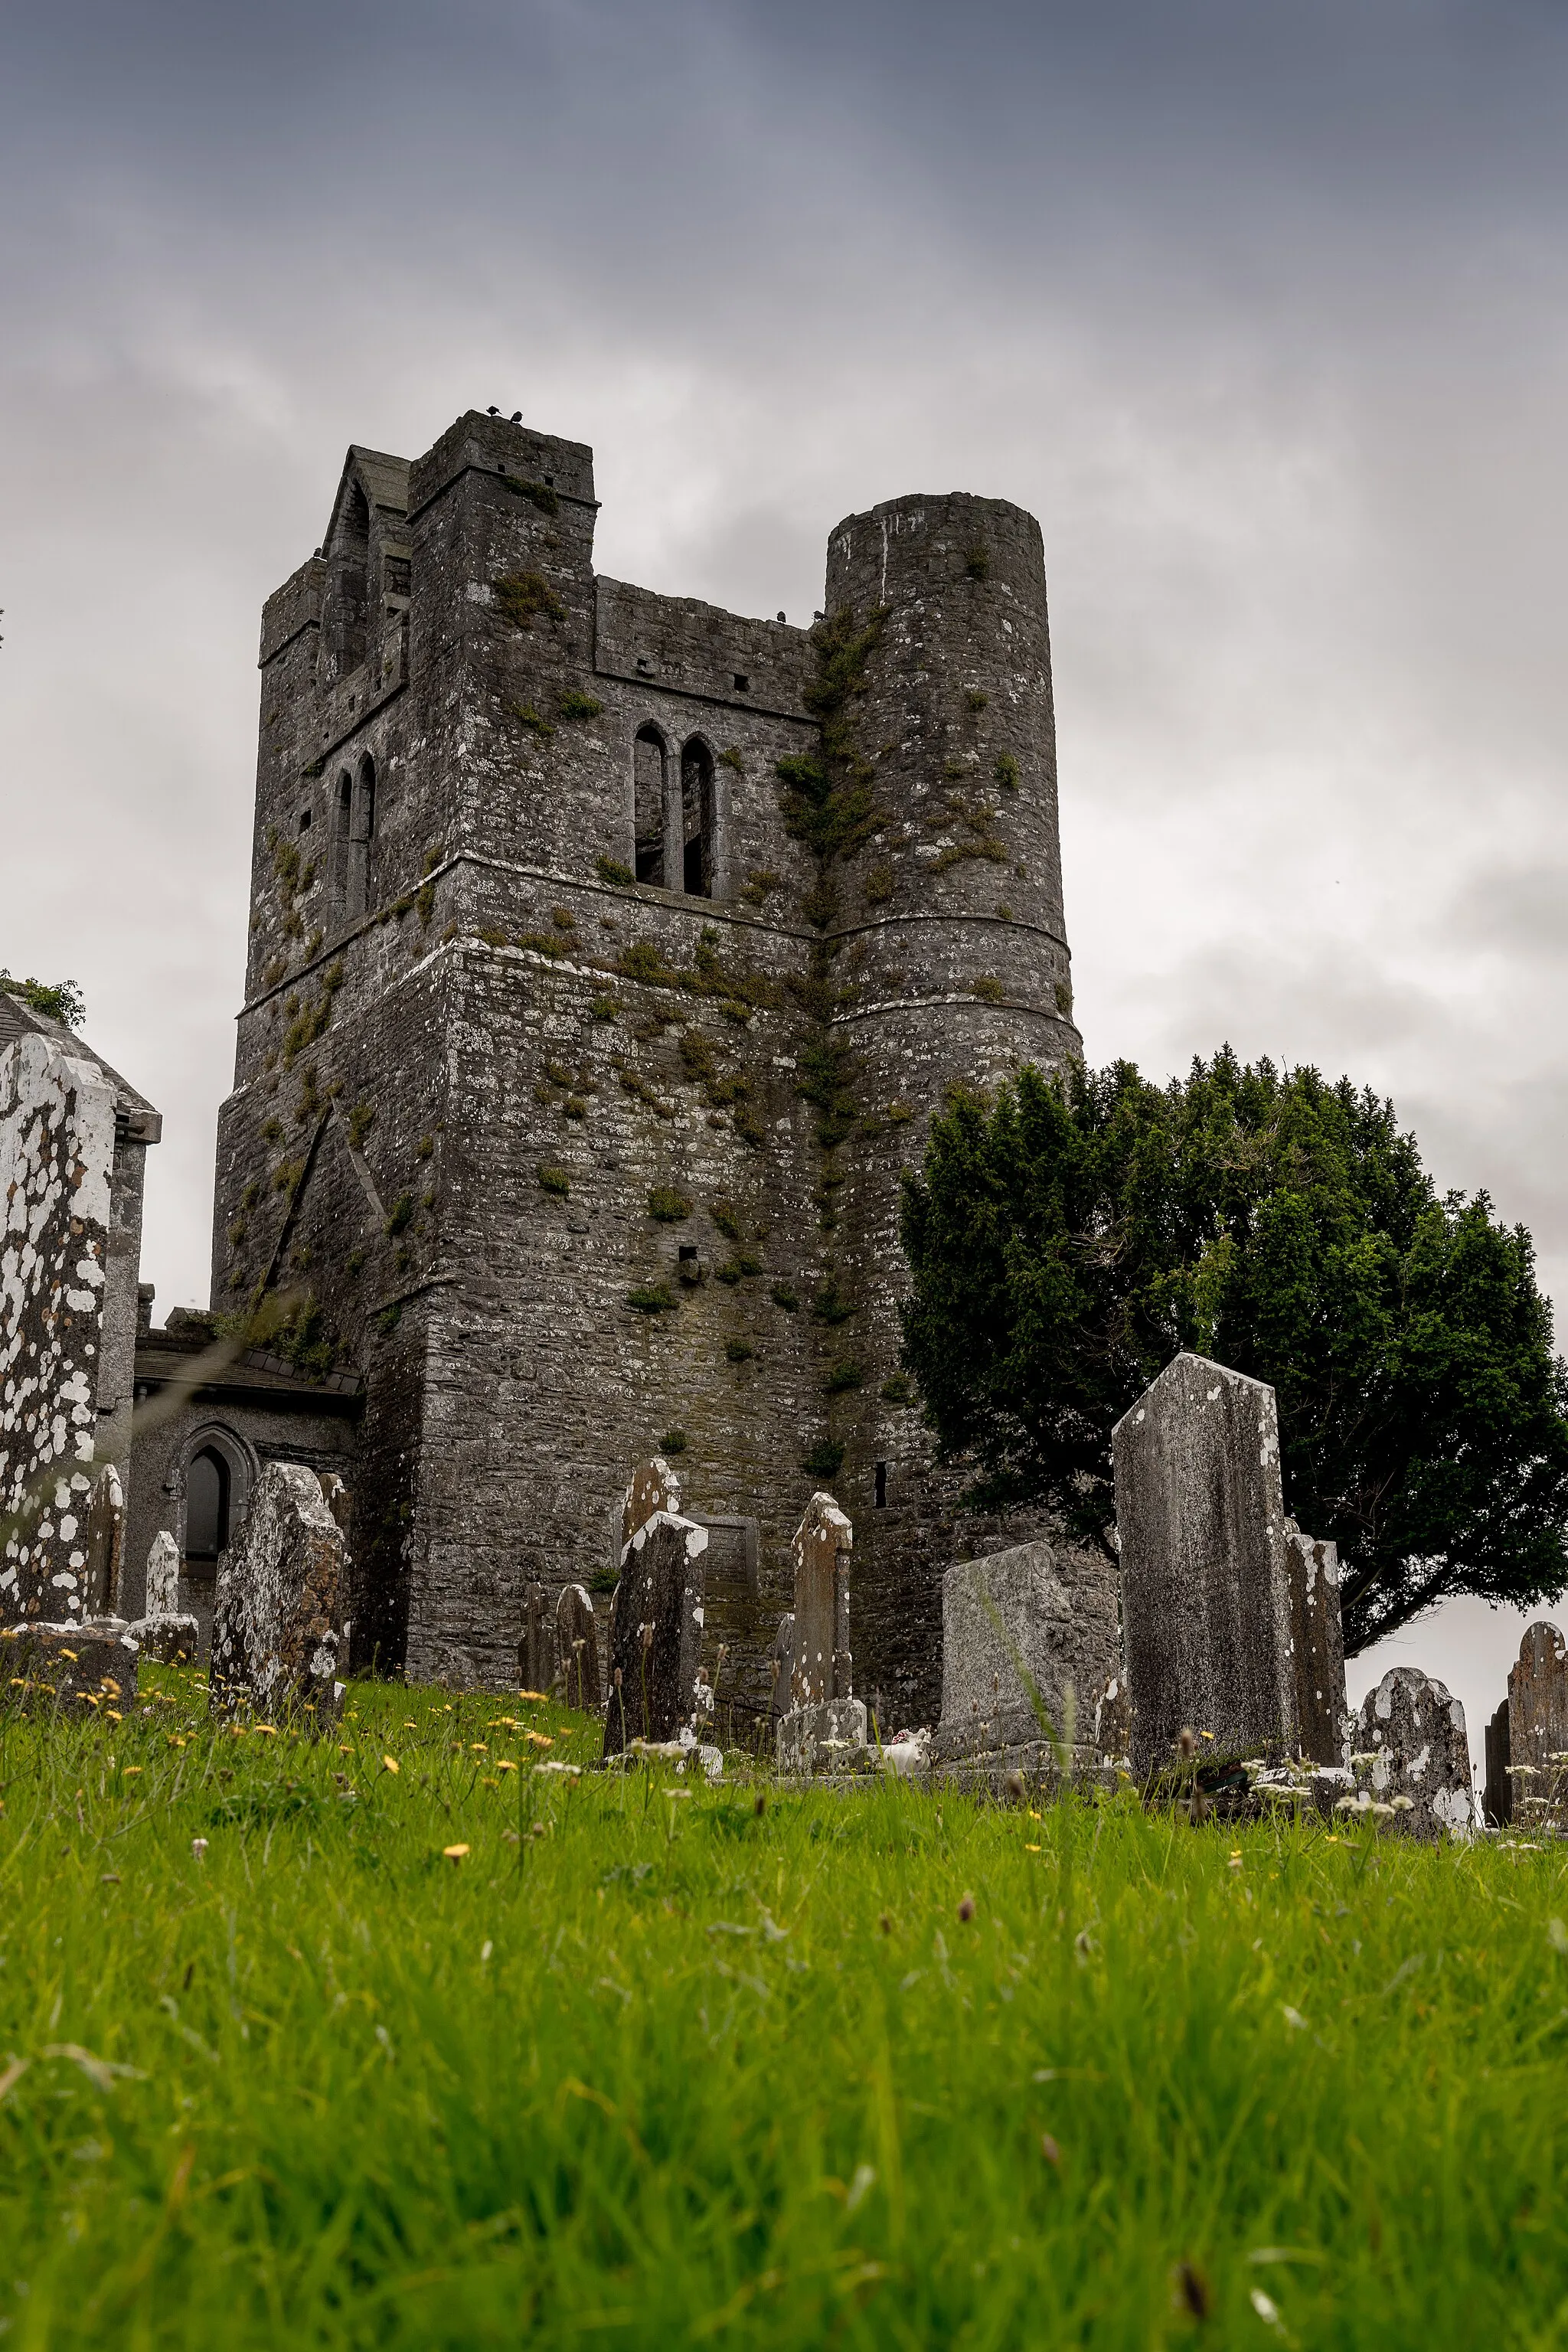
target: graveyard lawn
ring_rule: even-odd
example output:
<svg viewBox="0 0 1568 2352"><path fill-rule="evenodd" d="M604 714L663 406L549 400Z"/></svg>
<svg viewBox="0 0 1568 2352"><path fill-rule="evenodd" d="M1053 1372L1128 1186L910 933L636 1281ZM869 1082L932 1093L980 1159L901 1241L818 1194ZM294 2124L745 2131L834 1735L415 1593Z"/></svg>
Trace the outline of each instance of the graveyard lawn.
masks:
<svg viewBox="0 0 1568 2352"><path fill-rule="evenodd" d="M539 1703L355 1684L331 1738L209 1727L199 1675L149 1668L124 1721L0 1719L0 2322L12 2346L1404 2346L1562 2344L1568 2287L1568 1850L1499 1841L1438 1848L1315 1826L1203 1830L1120 1801L1001 1809L890 1781L847 1795L753 1783L532 1769L598 1756L598 1724Z"/></svg>

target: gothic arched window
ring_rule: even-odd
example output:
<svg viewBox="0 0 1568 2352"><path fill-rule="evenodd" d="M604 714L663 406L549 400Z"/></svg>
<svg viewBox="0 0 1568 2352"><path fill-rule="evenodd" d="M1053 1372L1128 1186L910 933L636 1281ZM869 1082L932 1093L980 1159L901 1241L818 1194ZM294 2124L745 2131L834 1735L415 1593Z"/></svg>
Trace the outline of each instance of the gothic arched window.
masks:
<svg viewBox="0 0 1568 2352"><path fill-rule="evenodd" d="M648 724L638 730L634 746L634 799L635 874L637 881L661 887L665 882L665 805L667 753L664 740L658 728Z"/></svg>
<svg viewBox="0 0 1568 2352"><path fill-rule="evenodd" d="M345 769L339 776L332 789L329 816L329 881L331 920L335 925L342 920L347 899L350 832L353 790L351 773Z"/></svg>
<svg viewBox="0 0 1568 2352"><path fill-rule="evenodd" d="M711 751L698 738L686 744L681 761L682 886L687 894L712 897L714 887L716 836L714 765Z"/></svg>
<svg viewBox="0 0 1568 2352"><path fill-rule="evenodd" d="M229 1540L230 1466L215 1448L207 1447L192 1457L186 1474L185 1557L192 1559L215 1561Z"/></svg>

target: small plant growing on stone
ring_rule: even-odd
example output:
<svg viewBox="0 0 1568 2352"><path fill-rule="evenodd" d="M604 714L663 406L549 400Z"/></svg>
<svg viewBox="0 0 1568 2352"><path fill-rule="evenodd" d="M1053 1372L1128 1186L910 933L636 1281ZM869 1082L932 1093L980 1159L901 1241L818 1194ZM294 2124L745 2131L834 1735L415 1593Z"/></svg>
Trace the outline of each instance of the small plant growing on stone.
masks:
<svg viewBox="0 0 1568 2352"><path fill-rule="evenodd" d="M894 895L895 877L892 866L885 861L869 869L862 884L862 897L867 906L876 906L887 903Z"/></svg>
<svg viewBox="0 0 1568 2352"><path fill-rule="evenodd" d="M1001 1003L1005 996L1002 982L994 975L982 975L973 982L973 992L977 998L991 1003Z"/></svg>
<svg viewBox="0 0 1568 2352"><path fill-rule="evenodd" d="M592 1018L603 1022L614 1021L619 1009L617 1000L608 995L600 995L592 1001L589 1010Z"/></svg>
<svg viewBox="0 0 1568 2352"><path fill-rule="evenodd" d="M384 1229L388 1237L394 1237L405 1231L412 1221L415 1208L413 1197L407 1192L403 1192L396 1197L385 1218Z"/></svg>
<svg viewBox="0 0 1568 2352"><path fill-rule="evenodd" d="M510 707L513 714L523 727L542 740L548 740L553 736L554 726L532 707L513 703Z"/></svg>
<svg viewBox="0 0 1568 2352"><path fill-rule="evenodd" d="M626 1306L640 1313L654 1316L675 1310L677 1303L668 1286L663 1282L636 1286L626 1294Z"/></svg>
<svg viewBox="0 0 1568 2352"><path fill-rule="evenodd" d="M555 1165L540 1165L535 1171L541 1187L546 1193L563 1199L569 1195L571 1188L567 1171Z"/></svg>
<svg viewBox="0 0 1568 2352"><path fill-rule="evenodd" d="M997 919L1009 923L1014 920L1014 911L1009 904L999 902L995 909Z"/></svg>
<svg viewBox="0 0 1568 2352"><path fill-rule="evenodd" d="M977 713L988 707L989 697L985 692L972 688L965 694L965 703L969 711Z"/></svg>
<svg viewBox="0 0 1568 2352"><path fill-rule="evenodd" d="M574 1121L583 1121L587 1118L588 1104L580 1097L572 1095L567 1097L563 1106L563 1116Z"/></svg>
<svg viewBox="0 0 1568 2352"><path fill-rule="evenodd" d="M667 1456L679 1455L688 1450L689 1441L687 1433L682 1428L675 1427L663 1433L658 1442L658 1447L661 1454Z"/></svg>
<svg viewBox="0 0 1568 2352"><path fill-rule="evenodd" d="M907 1374L899 1371L881 1385L880 1394L883 1401L897 1405L910 1404L913 1398L912 1385Z"/></svg>
<svg viewBox="0 0 1568 2352"><path fill-rule="evenodd" d="M711 1202L710 1214L717 1230L731 1242L739 1242L741 1235L741 1225L732 1203L724 1196Z"/></svg>
<svg viewBox="0 0 1568 2352"><path fill-rule="evenodd" d="M436 1138L431 1132L422 1135L416 1148L416 1157L422 1160L428 1160L433 1156L436 1149Z"/></svg>
<svg viewBox="0 0 1568 2352"><path fill-rule="evenodd" d="M524 573L505 575L496 581L493 591L495 605L504 618L520 630L531 631L536 617L557 621L564 617L564 608L542 572L533 571Z"/></svg>
<svg viewBox="0 0 1568 2352"><path fill-rule="evenodd" d="M832 1440L823 1440L808 1450L802 1459L802 1468L810 1475L827 1478L836 1476L843 1463L845 1452L843 1444Z"/></svg>
<svg viewBox="0 0 1568 2352"><path fill-rule="evenodd" d="M831 1394L858 1390L864 1384L864 1369L855 1360L845 1358L835 1362L824 1384L825 1393Z"/></svg>
<svg viewBox="0 0 1568 2352"><path fill-rule="evenodd" d="M830 1274L815 1295L812 1311L815 1318L833 1328L851 1318L858 1310L854 1304L846 1298L838 1284L836 1275Z"/></svg>
<svg viewBox="0 0 1568 2352"><path fill-rule="evenodd" d="M729 1361L738 1363L749 1360L752 1358L754 1351L750 1342L741 1339L731 1339L726 1341L725 1353Z"/></svg>
<svg viewBox="0 0 1568 2352"><path fill-rule="evenodd" d="M633 870L622 862L602 854L596 860L596 871L600 879L615 887L631 886L635 880Z"/></svg>
<svg viewBox="0 0 1568 2352"><path fill-rule="evenodd" d="M648 1214L655 1222L672 1223L684 1222L692 1214L692 1203L687 1197L672 1188L665 1186L654 1186L648 1192Z"/></svg>
<svg viewBox="0 0 1568 2352"><path fill-rule="evenodd" d="M558 712L562 719L569 721L588 721L602 715L605 705L592 695L572 688L561 696L558 702Z"/></svg>
<svg viewBox="0 0 1568 2352"><path fill-rule="evenodd" d="M1021 772L1018 761L1013 753L1005 751L998 755L994 763L994 772L995 782L1003 788L1009 791L1017 789L1021 780Z"/></svg>
<svg viewBox="0 0 1568 2352"><path fill-rule="evenodd" d="M1059 979L1054 984L1054 997L1058 1011L1065 1016L1070 1016L1073 1009L1073 993L1070 982Z"/></svg>
<svg viewBox="0 0 1568 2352"><path fill-rule="evenodd" d="M770 1294L773 1303L784 1312L793 1314L798 1310L799 1301L797 1295L787 1284L780 1283L772 1287Z"/></svg>
<svg viewBox="0 0 1568 2352"><path fill-rule="evenodd" d="M738 774L744 774L744 764L743 758L738 747L731 744L719 754L720 764L724 765Z"/></svg>

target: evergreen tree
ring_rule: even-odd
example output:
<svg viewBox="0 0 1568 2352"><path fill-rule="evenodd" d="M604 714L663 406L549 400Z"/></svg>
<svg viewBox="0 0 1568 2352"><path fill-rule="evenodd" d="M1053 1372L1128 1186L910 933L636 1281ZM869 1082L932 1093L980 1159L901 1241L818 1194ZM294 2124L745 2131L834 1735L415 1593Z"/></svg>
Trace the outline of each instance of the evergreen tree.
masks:
<svg viewBox="0 0 1568 2352"><path fill-rule="evenodd" d="M968 1459L974 1504L1044 1502L1076 1533L1109 1547L1114 1521L1110 1433L1116 1421L1177 1351L1188 1348L1273 1385L1279 1400L1286 1507L1305 1528L1339 1544L1346 1650L1352 1654L1452 1593L1531 1606L1568 1585L1568 1369L1554 1352L1551 1307L1537 1290L1530 1233L1495 1222L1487 1194L1439 1196L1389 1103L1310 1070L1241 1065L1228 1047L1162 1089L1126 1063L1051 1077L1027 1067L993 1105L957 1092L935 1124L922 1171L905 1177L902 1225L914 1288L903 1309L905 1364L919 1382L942 1456Z"/></svg>

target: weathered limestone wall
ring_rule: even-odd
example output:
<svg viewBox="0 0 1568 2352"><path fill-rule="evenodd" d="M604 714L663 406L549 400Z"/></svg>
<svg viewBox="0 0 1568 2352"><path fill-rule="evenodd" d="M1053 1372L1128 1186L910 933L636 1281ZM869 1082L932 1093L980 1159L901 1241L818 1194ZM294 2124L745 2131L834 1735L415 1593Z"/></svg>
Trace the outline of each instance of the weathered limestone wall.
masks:
<svg viewBox="0 0 1568 2352"><path fill-rule="evenodd" d="M825 1474L857 1517L859 1683L890 1717L934 1712L940 1668L940 1573L959 1548L951 1481L933 1481L916 1412L880 1393L897 1361L898 1183L945 1087L1076 1050L1062 933L1044 577L1037 526L997 501L902 501L835 534L828 598L891 608L858 723L885 777L886 835L846 868L826 948L854 1070L855 1134L830 1157L801 1087L825 1033L809 982L823 953L816 861L785 827L776 763L818 744L809 634L595 576L591 452L470 415L415 463L353 451L322 555L279 591L266 611L250 961L233 1094L220 1117L214 1303L289 1284L309 1287L369 1391L358 1486L353 1611L416 1675L510 1679L528 1583L601 1582L612 1565L605 1499L668 1430L685 1431L687 1493L697 1517L756 1523L755 1623L769 1633L789 1600L789 1535ZM637 734L652 726L665 743L666 845L679 818L681 752L699 745L712 763L711 898L687 893L672 849L660 883L634 884ZM351 905L336 814L372 761L376 782L364 911ZM766 1690L765 1635L734 1660L736 1690ZM842 1446L841 1475L805 1459Z"/></svg>
<svg viewBox="0 0 1568 2352"><path fill-rule="evenodd" d="M39 1035L26 1035L0 1053L0 1199L5 1210L0 1264L0 1512L5 1515L0 1551L0 1622L68 1620L82 1615L88 1507L96 1427L103 1302L109 1254L115 1129L115 1091L97 1069Z"/></svg>

